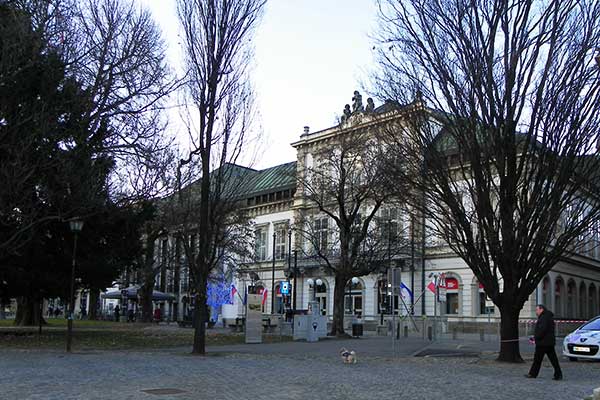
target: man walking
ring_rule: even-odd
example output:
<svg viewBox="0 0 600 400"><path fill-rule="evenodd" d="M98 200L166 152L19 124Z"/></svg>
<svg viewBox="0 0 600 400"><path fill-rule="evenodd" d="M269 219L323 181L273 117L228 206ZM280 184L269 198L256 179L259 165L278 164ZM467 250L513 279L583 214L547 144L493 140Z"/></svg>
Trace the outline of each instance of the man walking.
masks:
<svg viewBox="0 0 600 400"><path fill-rule="evenodd" d="M555 325L553 317L553 313L546 309L544 305L538 304L536 307L537 322L535 328L534 338L536 347L533 363L528 374L525 376L528 378L537 378L544 355L547 355L554 369L554 380L562 380L562 373L555 350Z"/></svg>

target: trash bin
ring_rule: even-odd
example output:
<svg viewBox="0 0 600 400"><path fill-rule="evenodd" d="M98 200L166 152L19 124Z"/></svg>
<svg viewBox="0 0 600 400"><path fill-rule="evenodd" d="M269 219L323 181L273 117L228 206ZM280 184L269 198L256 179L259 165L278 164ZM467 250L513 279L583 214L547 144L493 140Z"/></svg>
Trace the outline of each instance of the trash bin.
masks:
<svg viewBox="0 0 600 400"><path fill-rule="evenodd" d="M352 322L352 336L354 337L358 337L363 335L363 326L362 321L358 320L359 319L354 319Z"/></svg>

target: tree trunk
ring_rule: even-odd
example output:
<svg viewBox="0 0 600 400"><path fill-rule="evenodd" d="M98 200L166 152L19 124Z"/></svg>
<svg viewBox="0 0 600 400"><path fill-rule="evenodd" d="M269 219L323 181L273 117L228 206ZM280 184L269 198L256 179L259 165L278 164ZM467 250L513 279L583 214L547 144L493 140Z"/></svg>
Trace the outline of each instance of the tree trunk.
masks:
<svg viewBox="0 0 600 400"><path fill-rule="evenodd" d="M40 323L45 324L43 317L40 313L40 302L38 298L30 297L17 297L17 307L14 325L21 326L38 326Z"/></svg>
<svg viewBox="0 0 600 400"><path fill-rule="evenodd" d="M500 346L500 351L497 361L518 363L523 362L519 348L519 327L518 323L520 310L515 310L514 304L510 301L505 301L500 308L501 318L501 322L500 335L501 339Z"/></svg>
<svg viewBox="0 0 600 400"><path fill-rule="evenodd" d="M153 318L152 301L152 297L154 282L155 280L145 279L143 284L140 288L140 293L139 297L141 304L142 315L141 316L141 322L147 323L151 323Z"/></svg>
<svg viewBox="0 0 600 400"><path fill-rule="evenodd" d="M198 283L196 286L196 293L194 315L194 325L195 329L194 334L194 340L192 354L201 355L205 355L205 341L207 314L207 306L206 308L207 294L207 274L201 273L198 277Z"/></svg>
<svg viewBox="0 0 600 400"><path fill-rule="evenodd" d="M146 323L151 323L153 319L152 298L153 290L155 281L154 266L154 254L155 248L154 241L157 236L153 233L148 233L148 237L146 241L146 252L144 261L143 278L143 282L140 291L139 297L142 313L141 322Z"/></svg>
<svg viewBox="0 0 600 400"><path fill-rule="evenodd" d="M345 288L347 280L345 277L340 276L336 275L335 279L334 294L333 320L332 324L332 328L330 334L332 336L345 336L344 325L344 302Z"/></svg>
<svg viewBox="0 0 600 400"><path fill-rule="evenodd" d="M97 320L99 296L99 289L94 288L90 288L89 293L89 302L88 319L91 320Z"/></svg>

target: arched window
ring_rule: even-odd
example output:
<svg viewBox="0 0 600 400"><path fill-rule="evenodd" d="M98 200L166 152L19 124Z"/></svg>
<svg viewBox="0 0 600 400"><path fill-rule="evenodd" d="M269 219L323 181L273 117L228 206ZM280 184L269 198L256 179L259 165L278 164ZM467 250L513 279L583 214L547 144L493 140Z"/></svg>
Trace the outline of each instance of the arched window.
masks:
<svg viewBox="0 0 600 400"><path fill-rule="evenodd" d="M555 310L553 310L555 314L555 315L560 317L564 316L563 305L564 287L564 283L562 279L563 278L558 277L555 282Z"/></svg>
<svg viewBox="0 0 600 400"><path fill-rule="evenodd" d="M475 306L477 315L481 315L494 314L494 306L487 307L488 302L487 301L487 297L484 288L483 284L477 282L477 291L476 302Z"/></svg>
<svg viewBox="0 0 600 400"><path fill-rule="evenodd" d="M345 313L351 315L362 316L363 310L363 285L359 278L354 278L348 282L345 288Z"/></svg>
<svg viewBox="0 0 600 400"><path fill-rule="evenodd" d="M587 318L592 318L596 316L599 312L598 305L598 300L596 288L594 284L590 284L589 289L589 305Z"/></svg>
<svg viewBox="0 0 600 400"><path fill-rule="evenodd" d="M551 302L550 299L550 280L548 276L547 276L543 279L542 288L542 297L541 301L544 306L549 307Z"/></svg>
<svg viewBox="0 0 600 400"><path fill-rule="evenodd" d="M586 310L587 294L587 290L586 286L584 282L581 282L579 289L578 295L579 299L578 310L578 318L586 318Z"/></svg>
<svg viewBox="0 0 600 400"><path fill-rule="evenodd" d="M576 302L575 304L576 296L576 285L573 280L569 280L567 287L567 308L565 317L570 318L576 318Z"/></svg>
<svg viewBox="0 0 600 400"><path fill-rule="evenodd" d="M319 285L316 285L316 291L315 296L316 294L316 300L319 304L319 308L321 315L327 315L327 287L324 281Z"/></svg>
<svg viewBox="0 0 600 400"><path fill-rule="evenodd" d="M460 314L459 287L459 282L457 278L450 276L445 277L446 301L446 314L455 315Z"/></svg>
<svg viewBox="0 0 600 400"><path fill-rule="evenodd" d="M263 295L265 290L265 288L261 285L256 285L254 289L255 293L256 294ZM265 312L267 304L267 301L264 301L262 305L262 312ZM268 291L267 294L268 296Z"/></svg>

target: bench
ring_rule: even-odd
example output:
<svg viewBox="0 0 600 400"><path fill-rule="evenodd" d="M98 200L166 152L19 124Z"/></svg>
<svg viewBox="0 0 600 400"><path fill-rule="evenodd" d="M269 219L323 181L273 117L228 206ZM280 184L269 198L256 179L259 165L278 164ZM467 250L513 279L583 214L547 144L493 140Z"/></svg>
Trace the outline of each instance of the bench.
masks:
<svg viewBox="0 0 600 400"><path fill-rule="evenodd" d="M266 333L274 333L275 329L278 325L279 324L275 323L274 324L271 322L271 318L266 318L262 320L263 332Z"/></svg>
<svg viewBox="0 0 600 400"><path fill-rule="evenodd" d="M239 317L235 319L235 323L233 325L232 323L228 324L229 327L232 333L240 332L244 332L245 318L239 318Z"/></svg>
<svg viewBox="0 0 600 400"><path fill-rule="evenodd" d="M178 321L177 322L179 327L193 327L193 321L190 319L186 319Z"/></svg>

